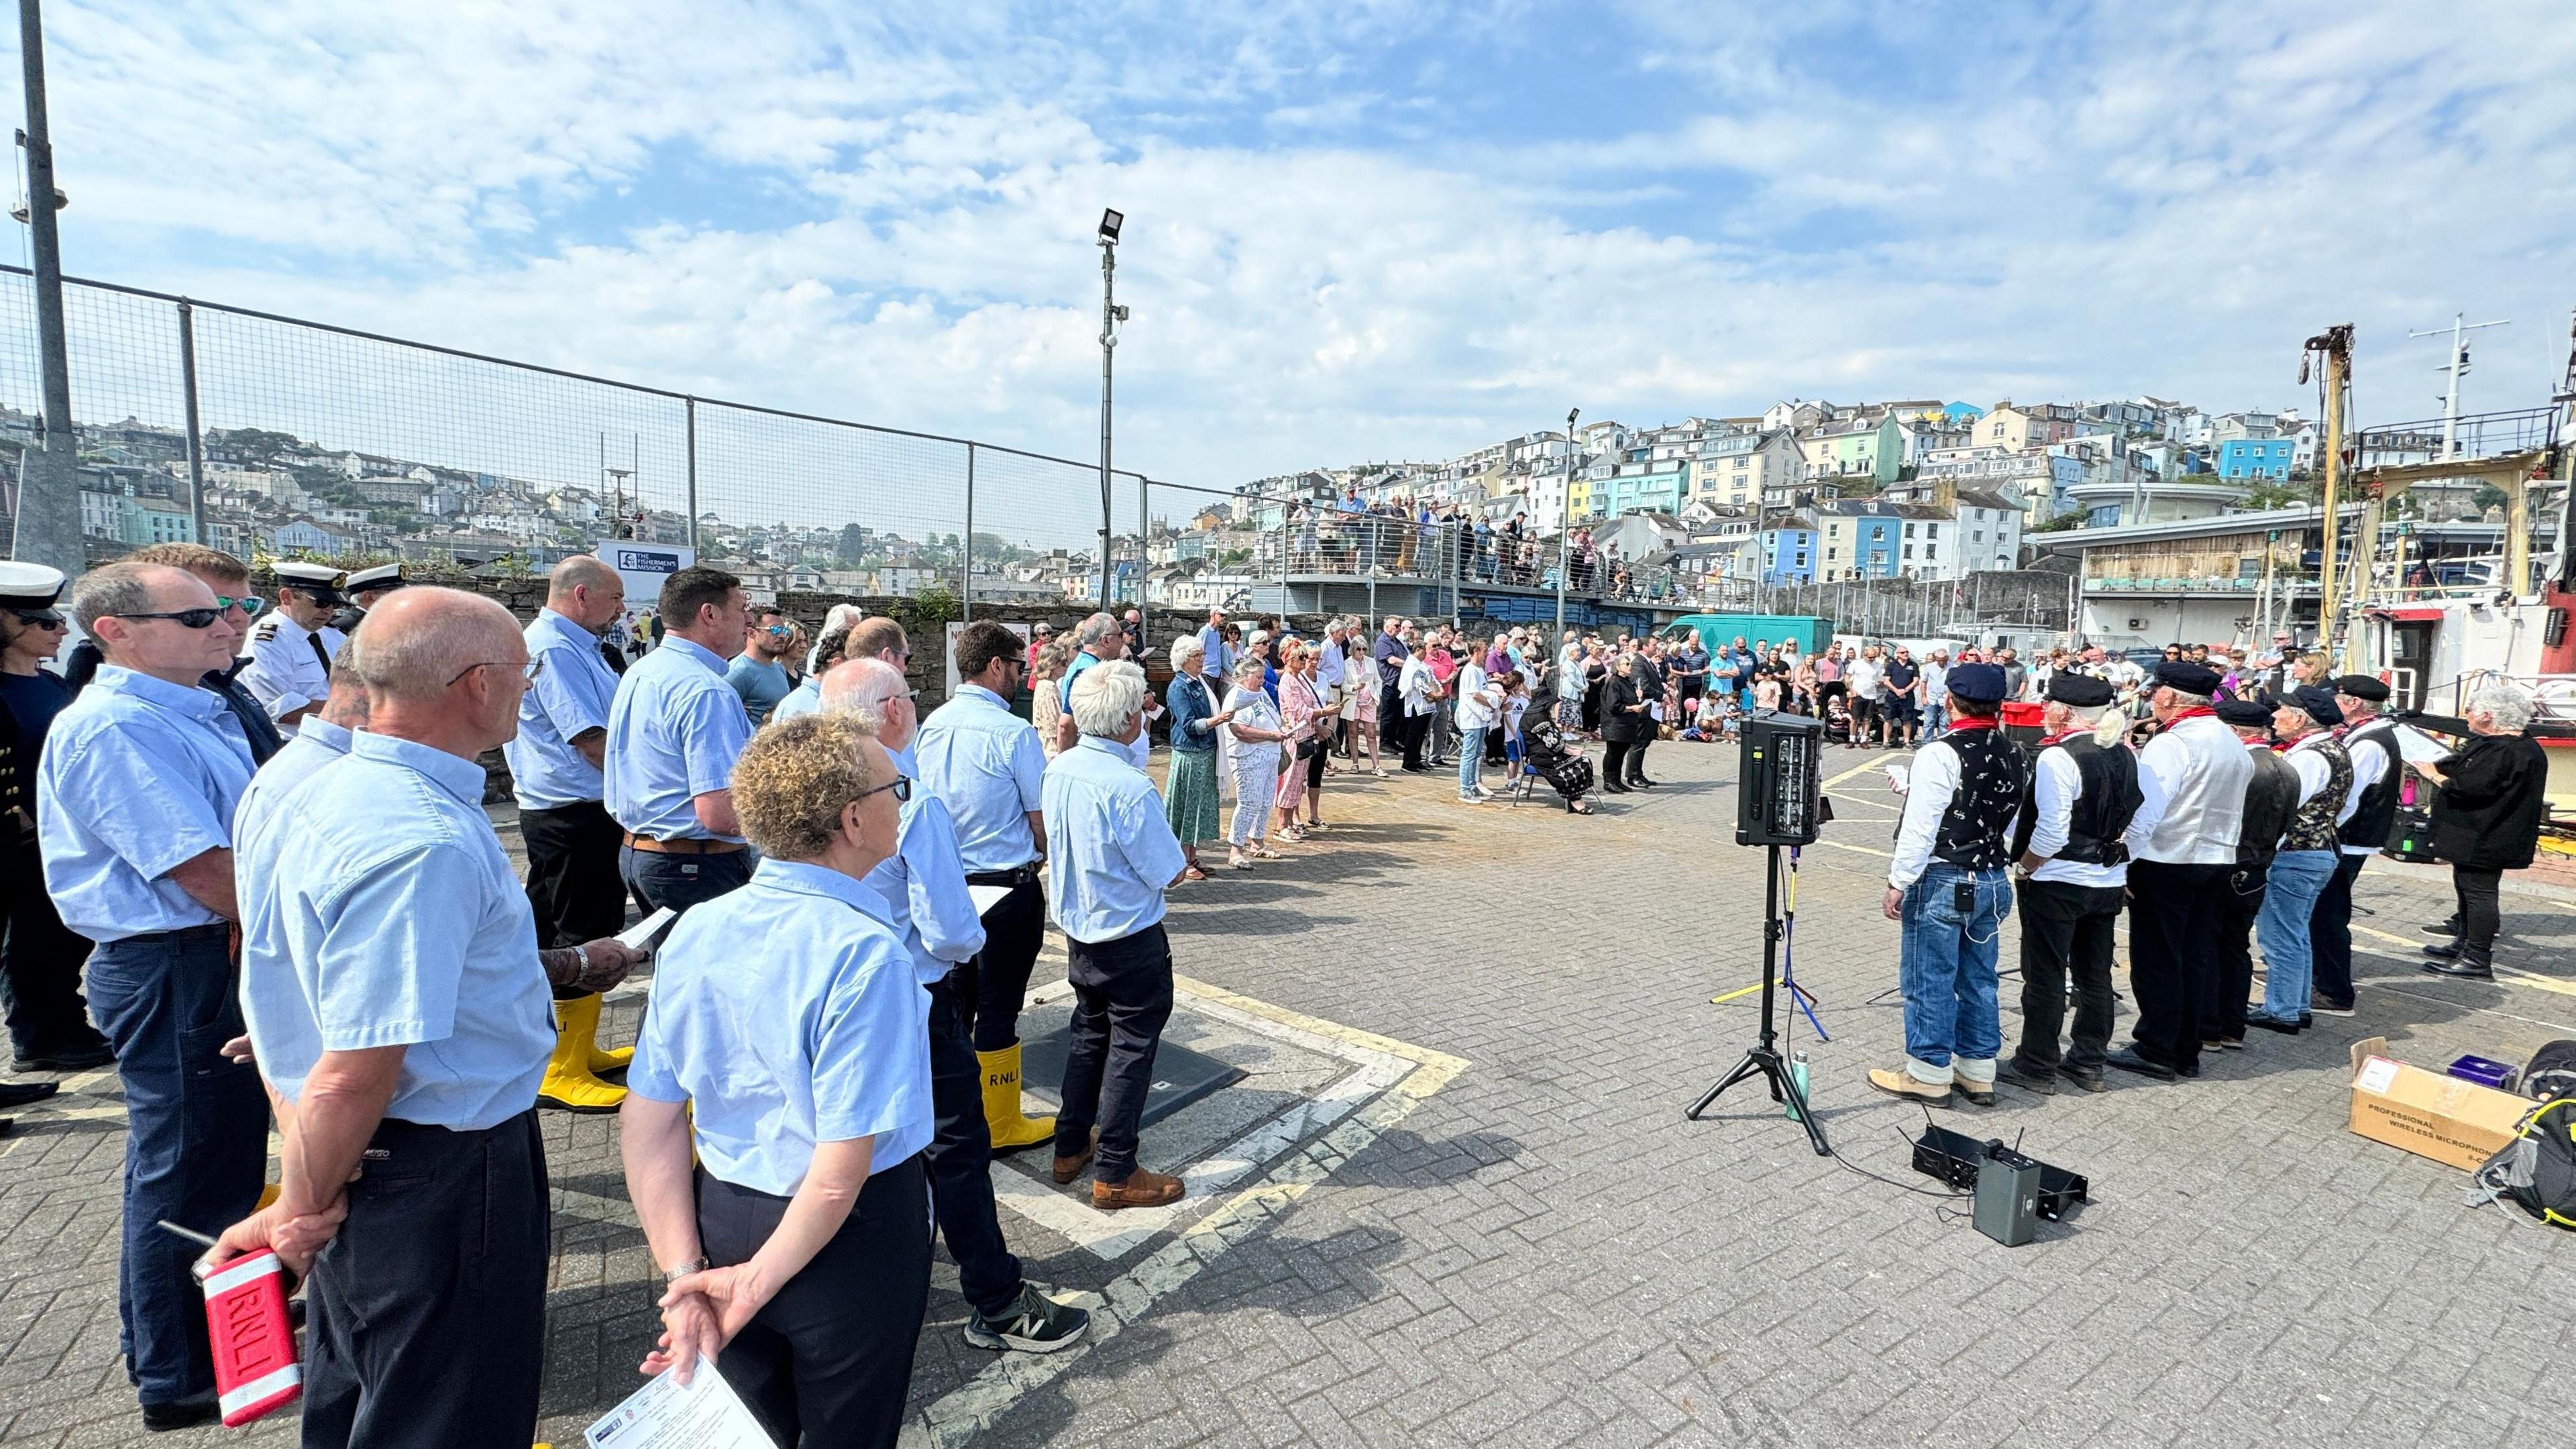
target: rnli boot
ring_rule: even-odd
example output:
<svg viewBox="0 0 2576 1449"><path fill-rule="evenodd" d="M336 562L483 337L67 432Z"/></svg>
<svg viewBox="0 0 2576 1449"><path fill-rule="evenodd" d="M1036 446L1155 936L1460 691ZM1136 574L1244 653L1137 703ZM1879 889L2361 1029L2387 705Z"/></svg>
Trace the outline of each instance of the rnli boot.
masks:
<svg viewBox="0 0 2576 1449"><path fill-rule="evenodd" d="M1022 1044L1016 1042L1005 1049L976 1053L982 1071L984 1103L992 1147L995 1153L1016 1150L1052 1140L1056 1126L1053 1116L1033 1119L1023 1116L1020 1097Z"/></svg>
<svg viewBox="0 0 2576 1449"><path fill-rule="evenodd" d="M591 1042L600 1009L600 997L596 994L555 1001L559 1038L548 1062L538 1095L539 1106L579 1113L601 1113L617 1111L626 1096L625 1089L600 1081L589 1069Z"/></svg>
<svg viewBox="0 0 2576 1449"><path fill-rule="evenodd" d="M590 1075L603 1078L614 1072L623 1072L631 1062L634 1048L605 1049L596 1044L596 1036L604 1000L599 994L593 994L581 999L587 1003L586 1013L579 1019L580 1033Z"/></svg>

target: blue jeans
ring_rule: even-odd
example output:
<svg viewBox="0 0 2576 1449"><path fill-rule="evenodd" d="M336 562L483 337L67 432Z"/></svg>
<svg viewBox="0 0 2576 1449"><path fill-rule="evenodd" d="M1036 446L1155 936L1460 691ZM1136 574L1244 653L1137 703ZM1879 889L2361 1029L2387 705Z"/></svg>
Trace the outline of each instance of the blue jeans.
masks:
<svg viewBox="0 0 2576 1449"><path fill-rule="evenodd" d="M1458 764L1459 795L1463 799L1473 799L1480 780L1484 758L1484 742L1488 726L1474 726L1461 728Z"/></svg>
<svg viewBox="0 0 2576 1449"><path fill-rule="evenodd" d="M1900 983L1904 999L1907 1069L1921 1081L1944 1083L1951 1081L1954 1057L1966 1079L1990 1083L2001 1044L1997 983L2000 929L2012 906L2012 891L2003 869L1969 870L1936 861L1903 896ZM1961 912L1955 893L1964 882L1973 889L1973 908Z"/></svg>
<svg viewBox="0 0 2576 1449"><path fill-rule="evenodd" d="M2310 1010L2312 971L2310 924L2315 902L2339 866L2339 851L2281 851L2271 862L2256 931L2267 966L2263 1011L2275 1019L2296 1022Z"/></svg>
<svg viewBox="0 0 2576 1449"><path fill-rule="evenodd" d="M220 1046L245 1032L225 925L101 943L90 956L87 976L92 1015L115 1050L128 1119L119 1292L120 1345L142 1402L165 1403L212 1391L214 1382L204 1300L189 1271L200 1248L155 1226L163 1218L199 1232L217 1234L254 1211L265 1177L268 1104L255 1067L223 1060Z"/></svg>
<svg viewBox="0 0 2576 1449"><path fill-rule="evenodd" d="M1942 732L1947 726L1946 707L1943 703L1934 702L1926 705L1923 732L1923 736L1927 739Z"/></svg>

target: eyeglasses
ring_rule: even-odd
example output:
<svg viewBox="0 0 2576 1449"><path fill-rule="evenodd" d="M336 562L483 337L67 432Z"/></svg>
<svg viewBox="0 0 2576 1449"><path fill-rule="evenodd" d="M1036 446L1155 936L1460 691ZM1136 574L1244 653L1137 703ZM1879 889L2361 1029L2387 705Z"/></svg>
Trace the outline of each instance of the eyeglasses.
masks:
<svg viewBox="0 0 2576 1449"><path fill-rule="evenodd" d="M48 617L22 611L13 611L20 622L30 627L49 630L61 630L67 627L66 622L58 617Z"/></svg>
<svg viewBox="0 0 2576 1449"><path fill-rule="evenodd" d="M231 597L216 595L217 608L228 610L235 607L240 608L246 616L256 616L265 606L266 600L253 596Z"/></svg>
<svg viewBox="0 0 2576 1449"><path fill-rule="evenodd" d="M533 683L544 673L545 659L540 656L529 659L524 665L510 661L491 661L470 665L449 680L446 685L452 686L477 670L496 667L520 671L526 681Z"/></svg>
<svg viewBox="0 0 2576 1449"><path fill-rule="evenodd" d="M160 620L174 621L191 630L202 630L210 627L222 617L226 610L219 608L192 608L183 610L142 613L126 613L107 616L129 621Z"/></svg>
<svg viewBox="0 0 2576 1449"><path fill-rule="evenodd" d="M893 792L895 800L900 803L909 801L913 782L910 777L898 776L889 783L871 788L862 792L854 801L864 800L876 794L889 791Z"/></svg>

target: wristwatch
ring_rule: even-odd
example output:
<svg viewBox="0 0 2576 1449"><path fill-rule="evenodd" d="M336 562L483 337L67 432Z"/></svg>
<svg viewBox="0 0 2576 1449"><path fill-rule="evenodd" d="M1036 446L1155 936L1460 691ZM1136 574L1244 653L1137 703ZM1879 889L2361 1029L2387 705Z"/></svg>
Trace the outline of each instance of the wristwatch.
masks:
<svg viewBox="0 0 2576 1449"><path fill-rule="evenodd" d="M710 1266L707 1258L701 1255L680 1266L663 1270L662 1277L666 1287L681 1278L690 1274L705 1271Z"/></svg>

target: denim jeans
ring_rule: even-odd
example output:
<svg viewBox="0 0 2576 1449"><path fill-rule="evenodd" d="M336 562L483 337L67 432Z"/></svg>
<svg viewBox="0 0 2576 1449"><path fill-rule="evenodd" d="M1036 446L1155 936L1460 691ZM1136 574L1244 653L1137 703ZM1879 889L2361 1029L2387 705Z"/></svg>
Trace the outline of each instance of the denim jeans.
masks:
<svg viewBox="0 0 2576 1449"><path fill-rule="evenodd" d="M245 1032L226 926L132 937L96 947L87 966L91 1012L115 1049L128 1120L119 1301L122 1348L142 1402L170 1403L214 1388L204 1300L189 1270L200 1249L155 1226L163 1218L203 1233L219 1233L254 1210L265 1178L268 1102L255 1067L222 1059L219 1047Z"/></svg>
<svg viewBox="0 0 2576 1449"><path fill-rule="evenodd" d="M2338 851L2284 851L2278 853L2270 864L2263 905L2255 927L2267 967L2263 1009L2269 1017L2295 1022L2309 1011L2312 980L2310 922L2316 900L2337 869Z"/></svg>
<svg viewBox="0 0 2576 1449"><path fill-rule="evenodd" d="M1473 799L1483 769L1487 726L1474 726L1462 728L1457 767L1460 799Z"/></svg>
<svg viewBox="0 0 2576 1449"><path fill-rule="evenodd" d="M2004 869L1969 870L1935 861L1903 897L1900 981L1904 999L1907 1067L1920 1081L1950 1082L1955 1061L1960 1077L1990 1083L2001 1044L1997 983L2000 929L2012 906L2012 891ZM1962 913L1955 897L1963 882L1973 889L1973 907Z"/></svg>

